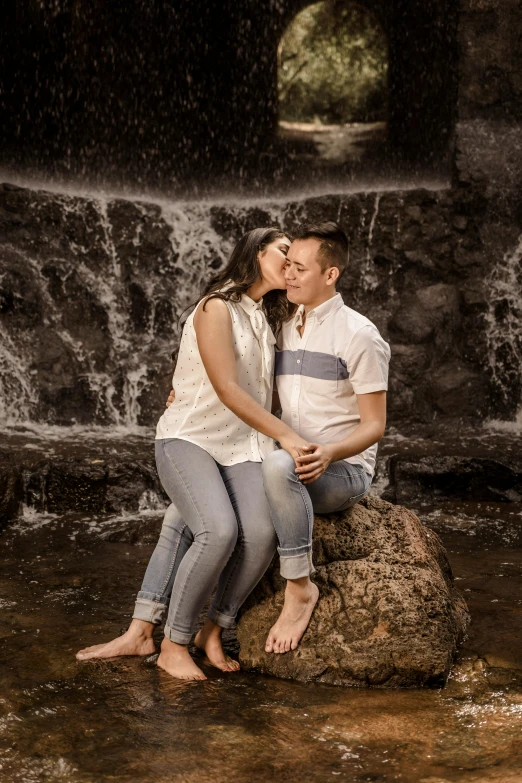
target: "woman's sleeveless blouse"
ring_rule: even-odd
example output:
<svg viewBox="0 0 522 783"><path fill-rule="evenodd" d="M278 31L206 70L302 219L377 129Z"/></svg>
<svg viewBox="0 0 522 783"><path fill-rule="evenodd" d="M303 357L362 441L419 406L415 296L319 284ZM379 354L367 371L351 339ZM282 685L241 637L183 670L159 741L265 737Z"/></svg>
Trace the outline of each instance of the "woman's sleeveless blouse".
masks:
<svg viewBox="0 0 522 783"><path fill-rule="evenodd" d="M195 308L184 325L173 382L176 397L174 403L162 414L157 426L156 439L175 438L186 440L205 449L220 465L227 466L247 461L259 462L276 447L273 440L252 428L241 420L220 401L207 375L199 353L194 325ZM232 320L232 334L239 386L267 410L271 411L275 339L262 308L262 300L255 302L249 297L243 294L240 302L226 301Z"/></svg>

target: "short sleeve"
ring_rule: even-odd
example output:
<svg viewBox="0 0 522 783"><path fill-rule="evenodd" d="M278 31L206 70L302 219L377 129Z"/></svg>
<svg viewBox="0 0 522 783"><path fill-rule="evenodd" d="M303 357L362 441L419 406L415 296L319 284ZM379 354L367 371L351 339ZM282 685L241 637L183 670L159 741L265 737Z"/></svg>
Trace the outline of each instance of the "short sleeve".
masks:
<svg viewBox="0 0 522 783"><path fill-rule="evenodd" d="M348 347L345 358L351 384L356 394L365 394L388 389L388 371L391 352L388 344L381 336L375 326L368 324L358 330L352 339Z"/></svg>

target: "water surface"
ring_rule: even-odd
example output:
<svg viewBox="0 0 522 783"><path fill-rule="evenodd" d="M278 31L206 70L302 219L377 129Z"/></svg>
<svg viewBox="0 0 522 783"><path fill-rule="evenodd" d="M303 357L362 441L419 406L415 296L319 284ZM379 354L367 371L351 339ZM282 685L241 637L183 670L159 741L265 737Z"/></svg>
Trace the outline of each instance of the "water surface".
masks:
<svg viewBox="0 0 522 783"><path fill-rule="evenodd" d="M441 533L460 587L464 592L474 620L446 688L437 690L364 690L297 684L246 673L224 675L208 668L205 683L179 683L155 666L153 660L133 659L78 663L73 656L78 648L110 637L126 627L133 602L160 520L152 513L134 517L48 516L29 512L6 531L0 540L4 566L1 577L0 779L7 781L49 781L139 783L280 780L295 783L333 780L417 783L478 782L517 783L522 780L522 507L516 504L460 503L422 509L421 517ZM233 636L227 646L234 652Z"/></svg>

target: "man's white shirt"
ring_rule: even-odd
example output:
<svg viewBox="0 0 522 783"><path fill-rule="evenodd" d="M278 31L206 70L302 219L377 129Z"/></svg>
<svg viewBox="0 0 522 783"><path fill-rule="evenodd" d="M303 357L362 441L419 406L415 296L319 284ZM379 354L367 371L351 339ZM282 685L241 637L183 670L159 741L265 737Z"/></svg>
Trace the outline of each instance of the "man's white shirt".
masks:
<svg viewBox="0 0 522 783"><path fill-rule="evenodd" d="M294 317L283 325L275 363L276 382L283 413L282 420L309 442L324 444L341 441L350 435L360 423L357 395L387 390L390 348L371 321L344 304L339 293L308 313L302 335L298 331L303 322L304 306L299 307ZM373 477L377 451L377 443L361 453L345 460L362 466Z"/></svg>

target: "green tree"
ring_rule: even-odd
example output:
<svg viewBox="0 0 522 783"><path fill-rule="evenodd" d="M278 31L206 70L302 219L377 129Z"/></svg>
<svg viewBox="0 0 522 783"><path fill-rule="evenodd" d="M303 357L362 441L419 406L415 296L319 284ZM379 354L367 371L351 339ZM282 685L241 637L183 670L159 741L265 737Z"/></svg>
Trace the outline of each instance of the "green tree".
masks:
<svg viewBox="0 0 522 783"><path fill-rule="evenodd" d="M387 41L383 30L374 16L358 5L340 0L325 0L309 6L299 13L290 24L281 40L279 52L279 99L281 120L335 124L378 121L386 119L387 65Z"/></svg>

